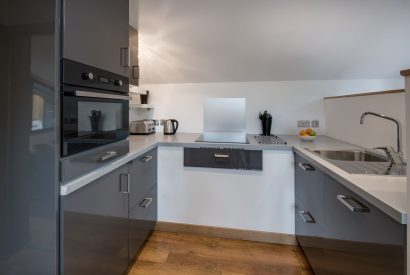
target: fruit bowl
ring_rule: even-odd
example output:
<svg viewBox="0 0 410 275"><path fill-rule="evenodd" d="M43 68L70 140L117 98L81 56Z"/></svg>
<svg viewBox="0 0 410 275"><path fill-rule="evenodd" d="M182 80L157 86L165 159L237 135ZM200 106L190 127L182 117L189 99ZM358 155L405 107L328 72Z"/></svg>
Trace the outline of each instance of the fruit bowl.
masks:
<svg viewBox="0 0 410 275"><path fill-rule="evenodd" d="M306 141L312 141L318 136L310 136L302 135L304 136L300 135L301 140Z"/></svg>

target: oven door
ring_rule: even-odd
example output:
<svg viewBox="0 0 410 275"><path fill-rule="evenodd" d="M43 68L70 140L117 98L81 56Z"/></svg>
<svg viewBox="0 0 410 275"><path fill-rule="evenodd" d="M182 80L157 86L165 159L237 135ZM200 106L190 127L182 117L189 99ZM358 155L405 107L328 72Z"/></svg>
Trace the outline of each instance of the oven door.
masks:
<svg viewBox="0 0 410 275"><path fill-rule="evenodd" d="M129 133L129 96L112 93L103 93L98 91L70 88L64 87L62 99L62 135L63 139L62 146L62 156L66 156L85 151L107 144L128 138Z"/></svg>

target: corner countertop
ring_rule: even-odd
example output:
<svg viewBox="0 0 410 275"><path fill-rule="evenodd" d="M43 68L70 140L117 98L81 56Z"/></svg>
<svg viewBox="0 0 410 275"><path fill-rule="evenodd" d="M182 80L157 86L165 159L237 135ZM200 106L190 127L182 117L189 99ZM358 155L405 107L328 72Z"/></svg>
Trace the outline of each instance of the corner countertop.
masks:
<svg viewBox="0 0 410 275"><path fill-rule="evenodd" d="M249 144L216 143L194 142L201 135L197 133L180 133L168 136L158 133L155 134L146 136L129 136L130 148L130 152L126 155L112 162L101 168L73 180L62 185L60 191L60 196L65 196L123 165L143 154L158 146L200 147L233 148L239 148L261 150L293 150L307 158L324 171L350 189L364 198L397 221L403 224L407 224L406 195L406 177L393 176L365 175L356 175L350 174L323 159L308 150L327 149L337 150L350 149L357 149L361 147L325 136L320 136L312 142L301 141L298 136L279 136L289 144L285 145L274 145L260 144L252 137L255 135L248 135Z"/></svg>

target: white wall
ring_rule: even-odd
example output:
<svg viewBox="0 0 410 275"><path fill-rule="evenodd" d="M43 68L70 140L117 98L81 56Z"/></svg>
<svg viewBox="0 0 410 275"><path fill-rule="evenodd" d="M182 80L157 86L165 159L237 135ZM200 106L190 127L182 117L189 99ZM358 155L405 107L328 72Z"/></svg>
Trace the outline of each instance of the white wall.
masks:
<svg viewBox="0 0 410 275"><path fill-rule="evenodd" d="M198 83L141 85L139 91L150 90L150 103L155 104L155 109L149 112L143 111L131 112L130 119L153 118L157 119L168 118L176 118L180 123L180 132L202 132L203 128L203 99L211 97L245 97L247 101L247 133L260 133L260 125L257 117L259 111L268 110L273 114L273 132L279 134L294 134L298 132L296 121L302 119L313 120L320 119L320 133L324 133L325 119L323 97L335 95L404 88L403 79L383 79L379 80L344 80L322 81L243 82L229 83ZM133 98L139 100L138 95Z"/></svg>
<svg viewBox="0 0 410 275"><path fill-rule="evenodd" d="M396 118L401 122L403 129L402 135L403 145L403 152L406 152L406 138L405 93L397 93L393 94L371 95L367 96L330 99L325 100L325 110L327 135L339 139L369 148L389 145L396 149L396 125L390 121L371 116L366 116L364 125L360 125L360 117L364 112L369 111L386 115Z"/></svg>
<svg viewBox="0 0 410 275"><path fill-rule="evenodd" d="M293 155L292 151L282 151L268 150L263 152L263 171L250 171L218 169L188 168L183 167L183 147L158 147L158 219L161 221L183 223L231 228L290 234L294 234L294 176Z"/></svg>

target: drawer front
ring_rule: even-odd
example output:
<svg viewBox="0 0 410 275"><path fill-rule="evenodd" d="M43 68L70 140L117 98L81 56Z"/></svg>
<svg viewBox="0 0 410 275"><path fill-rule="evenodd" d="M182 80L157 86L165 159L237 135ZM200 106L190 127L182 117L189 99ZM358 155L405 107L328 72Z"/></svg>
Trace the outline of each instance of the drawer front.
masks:
<svg viewBox="0 0 410 275"><path fill-rule="evenodd" d="M138 202L142 196L151 190L153 186L157 184L157 149L155 148L133 160L130 166L131 181L130 192L130 207L133 208Z"/></svg>
<svg viewBox="0 0 410 275"><path fill-rule="evenodd" d="M126 140L121 141L106 145L96 149L70 156L61 160L61 181L66 182L76 177L86 174L95 169L97 169L126 154L129 153L129 142L130 141Z"/></svg>
<svg viewBox="0 0 410 275"><path fill-rule="evenodd" d="M323 221L324 211L324 198L325 194L324 181L325 174L320 170L308 161L297 154L295 154L295 198L303 203L307 208L308 206L310 212L314 213L316 220Z"/></svg>
<svg viewBox="0 0 410 275"><path fill-rule="evenodd" d="M365 200L330 177L326 175L326 208L325 212L326 226L325 238L326 258L329 268L329 274L404 274L405 264L405 237L406 227L400 224ZM351 270L350 266L355 266L355 270ZM331 269L336 267L340 267L337 269Z"/></svg>
<svg viewBox="0 0 410 275"><path fill-rule="evenodd" d="M262 151L256 150L230 149L224 148L225 149L211 148L184 148L184 166L187 167L219 168L226 169L255 170L263 171L263 156Z"/></svg>
<svg viewBox="0 0 410 275"><path fill-rule="evenodd" d="M152 190L148 192L145 196L142 196L138 203L134 208L130 210L129 233L130 238L129 249L129 258L130 262L131 262L153 229L157 220L157 210L158 206L157 197L157 186L154 186Z"/></svg>

